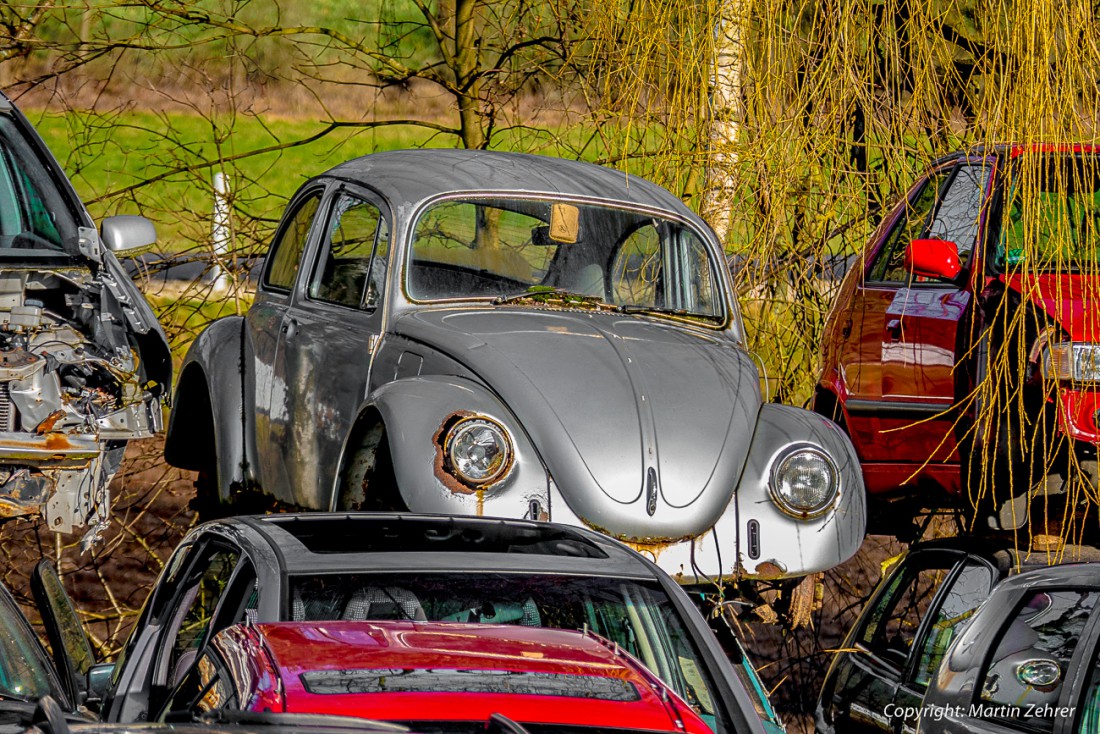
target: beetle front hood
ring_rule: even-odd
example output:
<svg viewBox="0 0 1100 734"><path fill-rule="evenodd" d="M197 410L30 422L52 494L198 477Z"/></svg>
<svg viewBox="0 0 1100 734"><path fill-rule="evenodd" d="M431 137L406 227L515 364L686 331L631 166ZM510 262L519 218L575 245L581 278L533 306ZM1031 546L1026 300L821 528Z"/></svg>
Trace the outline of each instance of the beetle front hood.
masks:
<svg viewBox="0 0 1100 734"><path fill-rule="evenodd" d="M621 538L652 541L696 536L710 528L728 505L744 465L760 405L759 375L749 358L729 342L704 332L643 317L520 308L424 311L402 316L394 325L394 332L442 351L477 374L513 413L532 441L573 512L594 527Z"/></svg>
<svg viewBox="0 0 1100 734"><path fill-rule="evenodd" d="M1100 342L1100 313L1095 306L1100 299L1100 279L1094 274L1053 273L1011 275L1006 278L1006 285L1019 293L1054 319L1074 342Z"/></svg>

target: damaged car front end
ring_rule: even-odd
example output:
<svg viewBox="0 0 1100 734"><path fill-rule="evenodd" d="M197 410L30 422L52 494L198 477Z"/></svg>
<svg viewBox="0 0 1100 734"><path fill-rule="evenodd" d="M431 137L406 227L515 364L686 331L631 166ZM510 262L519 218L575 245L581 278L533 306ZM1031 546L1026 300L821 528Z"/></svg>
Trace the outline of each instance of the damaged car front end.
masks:
<svg viewBox="0 0 1100 734"><path fill-rule="evenodd" d="M56 162L26 119L0 94L0 519L41 515L50 530L67 533L86 527L85 543L93 542L107 522L110 503L108 485L119 467L127 440L151 436L161 428L161 396L170 382L171 360L166 338L144 298L122 270L114 253L144 247L156 239L152 223L138 216L107 217L100 234Z"/></svg>

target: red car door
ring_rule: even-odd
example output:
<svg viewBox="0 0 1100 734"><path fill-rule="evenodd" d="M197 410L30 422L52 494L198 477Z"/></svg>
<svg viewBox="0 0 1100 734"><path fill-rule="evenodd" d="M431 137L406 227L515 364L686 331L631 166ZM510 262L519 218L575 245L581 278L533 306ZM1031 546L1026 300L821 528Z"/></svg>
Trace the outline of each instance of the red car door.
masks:
<svg viewBox="0 0 1100 734"><path fill-rule="evenodd" d="M902 205L892 212L869 249L862 271L854 274L842 293L849 305L834 313L840 343L836 352L836 391L844 411L844 417L864 467L869 489L889 490L903 483L929 462L931 466L958 462L955 443L956 405L966 392L964 374L956 367L960 360L960 329L967 329L973 302L967 266L977 241L991 168L990 163L982 159L958 161L939 167L915 185ZM964 269L959 281L951 282L913 278L904 267L905 248L915 239L939 239L956 243ZM947 474L957 475L957 466Z"/></svg>

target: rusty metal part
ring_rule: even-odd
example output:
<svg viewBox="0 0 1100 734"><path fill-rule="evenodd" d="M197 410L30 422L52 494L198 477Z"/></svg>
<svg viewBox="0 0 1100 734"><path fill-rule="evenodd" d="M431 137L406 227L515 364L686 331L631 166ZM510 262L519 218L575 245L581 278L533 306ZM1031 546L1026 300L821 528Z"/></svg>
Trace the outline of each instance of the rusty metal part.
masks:
<svg viewBox="0 0 1100 734"><path fill-rule="evenodd" d="M56 410L48 416L36 426L35 432L39 435L45 434L51 431L55 425L66 413L62 410Z"/></svg>

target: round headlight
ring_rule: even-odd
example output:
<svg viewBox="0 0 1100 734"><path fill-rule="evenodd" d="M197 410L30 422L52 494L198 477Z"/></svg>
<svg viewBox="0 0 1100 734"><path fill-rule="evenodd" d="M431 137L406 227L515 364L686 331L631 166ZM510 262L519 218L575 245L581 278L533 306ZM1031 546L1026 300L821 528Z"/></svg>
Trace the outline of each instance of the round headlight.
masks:
<svg viewBox="0 0 1100 734"><path fill-rule="evenodd" d="M839 472L833 460L821 450L803 446L788 451L775 461L772 468L770 486L774 501L783 511L800 518L809 518L822 514L832 505L838 494L840 482Z"/></svg>
<svg viewBox="0 0 1100 734"><path fill-rule="evenodd" d="M473 485L482 485L495 481L504 475L511 466L512 450L507 431L497 423L486 418L465 418L454 425L448 433L445 444L448 461L454 475L464 482Z"/></svg>

